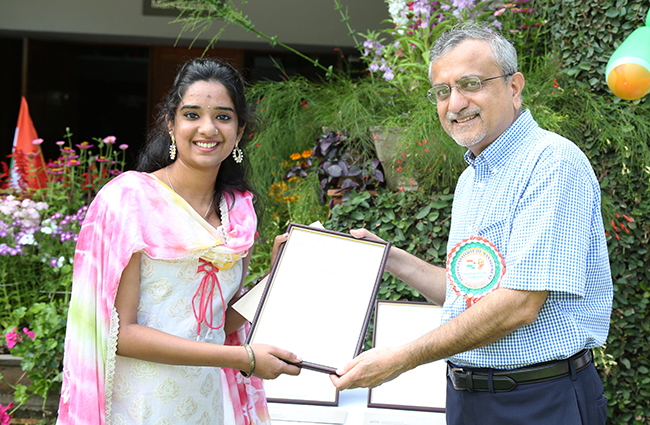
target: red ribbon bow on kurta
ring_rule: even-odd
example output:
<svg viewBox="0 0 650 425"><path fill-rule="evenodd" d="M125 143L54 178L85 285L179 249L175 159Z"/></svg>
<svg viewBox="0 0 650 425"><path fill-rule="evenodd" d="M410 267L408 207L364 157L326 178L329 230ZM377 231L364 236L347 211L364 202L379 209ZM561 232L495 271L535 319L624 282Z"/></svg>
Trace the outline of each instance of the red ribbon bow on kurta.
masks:
<svg viewBox="0 0 650 425"><path fill-rule="evenodd" d="M218 329L224 326L226 313L226 308L221 288L216 274L220 270L212 264L201 258L199 260L200 264L197 271L198 273L202 272L206 273L202 279L196 292L192 300L192 304L195 317L198 323L197 335L200 335L200 329L201 325L204 321L210 329ZM212 326L213 320L213 301L215 284L219 290L222 304L223 314L222 323L216 327ZM195 301L200 294L198 314ZM207 319L208 312L210 317L209 322Z"/></svg>

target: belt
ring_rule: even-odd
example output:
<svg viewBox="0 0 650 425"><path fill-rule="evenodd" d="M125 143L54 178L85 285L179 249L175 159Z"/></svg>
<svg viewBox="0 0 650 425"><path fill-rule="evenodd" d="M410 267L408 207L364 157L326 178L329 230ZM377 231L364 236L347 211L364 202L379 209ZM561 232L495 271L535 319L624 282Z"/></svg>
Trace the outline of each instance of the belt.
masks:
<svg viewBox="0 0 650 425"><path fill-rule="evenodd" d="M489 384L489 376L492 375L493 391L498 392L505 392L512 391L517 385L542 382L551 380L571 375L571 361L576 373L589 365L592 360L591 351L583 350L568 359L537 364L521 368L509 370L497 369L482 369L457 367L448 363L447 374L456 390L477 391L490 391Z"/></svg>

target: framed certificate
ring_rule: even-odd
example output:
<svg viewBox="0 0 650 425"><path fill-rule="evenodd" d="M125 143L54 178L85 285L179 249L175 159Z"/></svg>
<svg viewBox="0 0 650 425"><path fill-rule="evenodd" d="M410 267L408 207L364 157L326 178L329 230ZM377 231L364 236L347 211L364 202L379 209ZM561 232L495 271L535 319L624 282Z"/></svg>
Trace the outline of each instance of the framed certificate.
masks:
<svg viewBox="0 0 650 425"><path fill-rule="evenodd" d="M382 408L428 411L444 412L446 404L446 363L442 360L431 363L425 364L404 373L393 380L385 383L369 391L368 406ZM375 321L373 339L373 347L382 347L403 345L424 335L440 325L442 308L429 303L398 301L378 301L375 313Z"/></svg>
<svg viewBox="0 0 650 425"><path fill-rule="evenodd" d="M293 352L304 360L299 365L303 369L298 377L283 375L274 380L264 381L268 400L279 402L338 405L338 393L328 376L361 352L366 331L372 312L390 245L389 243L354 238L350 235L291 223L288 229L289 236L272 269L254 318L247 342L270 344Z"/></svg>

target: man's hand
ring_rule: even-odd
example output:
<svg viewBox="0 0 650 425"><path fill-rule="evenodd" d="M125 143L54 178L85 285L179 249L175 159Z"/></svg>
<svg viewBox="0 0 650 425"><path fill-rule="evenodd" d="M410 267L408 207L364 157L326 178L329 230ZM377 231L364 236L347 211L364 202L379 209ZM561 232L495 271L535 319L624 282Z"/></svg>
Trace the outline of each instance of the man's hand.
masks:
<svg viewBox="0 0 650 425"><path fill-rule="evenodd" d="M388 347L386 348L377 348L364 352L348 363L341 369L337 370L338 375L330 375L331 380L338 390L352 389L361 387L364 388L373 388L394 379L411 368L407 363L407 358L404 347Z"/></svg>
<svg viewBox="0 0 650 425"><path fill-rule="evenodd" d="M385 241L377 236L366 229L364 228L360 228L362 229L354 229L350 230L350 234L356 238L359 239L363 238L380 242L385 242Z"/></svg>

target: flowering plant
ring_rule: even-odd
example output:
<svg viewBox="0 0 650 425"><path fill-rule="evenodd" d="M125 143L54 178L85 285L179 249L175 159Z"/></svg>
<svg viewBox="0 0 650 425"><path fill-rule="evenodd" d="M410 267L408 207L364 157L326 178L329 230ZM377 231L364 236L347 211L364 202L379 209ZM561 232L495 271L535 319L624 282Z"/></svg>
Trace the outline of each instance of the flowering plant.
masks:
<svg viewBox="0 0 650 425"><path fill-rule="evenodd" d="M77 210L83 205L89 204L98 190L107 182L124 171L126 150L129 146L125 144L116 145L116 138L112 136L101 138L93 138L95 144L84 141L73 145L72 134L66 127L65 141L57 141L56 143L59 147L60 155L56 160L48 162L46 171L49 177L49 182L47 188L37 194L50 200L62 201L70 206L70 210ZM92 149L96 143L98 150L95 154Z"/></svg>
<svg viewBox="0 0 650 425"><path fill-rule="evenodd" d="M19 407L35 393L44 398L61 383L61 364L68 302L72 282L73 260L78 235L89 204L103 185L124 170L126 145L116 145L116 137L94 138L92 142L73 143L71 130L66 129L65 141L56 142L61 152L57 160L49 161L45 170L48 176L47 186L36 191L8 192L0 196L0 260L3 266L0 270L0 328L5 328L5 341L0 346L1 350L23 358L21 365L31 382L29 386L9 383L14 389L14 398ZM44 143L41 138L34 143Z"/></svg>
<svg viewBox="0 0 650 425"><path fill-rule="evenodd" d="M534 4L535 0L514 0L503 3L497 6L493 16L499 20L504 35L511 38L519 55L521 65L528 67L527 72L532 72L532 70L537 64L535 61L545 57L545 52L543 46L542 38L549 29L546 25L546 20L543 14L546 8L536 8Z"/></svg>
<svg viewBox="0 0 650 425"><path fill-rule="evenodd" d="M68 300L54 299L52 301L36 303L28 307L22 306L12 312L10 330L4 334L12 355L22 357L21 366L30 380L24 384L19 382L13 383L4 381L14 389L14 400L17 404L14 411L19 408L34 395L40 396L43 400L43 406L44 414L48 395L59 389L62 381L62 367L65 331L68 307ZM31 330L27 328L26 323L30 326Z"/></svg>
<svg viewBox="0 0 650 425"><path fill-rule="evenodd" d="M0 425L9 425L11 420L11 414L6 412L14 406L14 402L10 402L7 406L2 406L2 404L0 404Z"/></svg>
<svg viewBox="0 0 650 425"><path fill-rule="evenodd" d="M87 207L83 206L73 214L67 215L57 212L46 218L43 216L51 207L46 203L27 199L19 200L12 195L0 199L0 256L4 267L0 274L0 298L5 301L0 314L0 325L8 326L8 317L16 306L30 305L40 300L45 301L55 295L66 292L70 289L74 251L78 235Z"/></svg>
<svg viewBox="0 0 650 425"><path fill-rule="evenodd" d="M366 63L371 74L380 74L386 81L390 81L409 91L421 84L428 85L429 50L442 31L460 20L468 19L481 20L489 19L494 12L486 9L485 3L474 0L452 0L448 2L435 0L386 0L391 19L386 21L393 26L389 30L373 31L363 34L366 40L361 47L362 58ZM389 39L383 38L382 35L389 35Z"/></svg>
<svg viewBox="0 0 650 425"><path fill-rule="evenodd" d="M342 190L355 188L363 190L373 185L377 186L384 183L384 176L379 167L381 162L376 158L368 158L366 154L353 151L353 144L347 134L328 131L326 133L318 137L313 150L292 154L291 159L299 162L286 172L283 180L291 182L299 177L304 178L315 171L319 181L321 190L318 200L322 206L325 202L325 194L329 188Z"/></svg>

